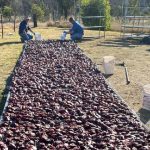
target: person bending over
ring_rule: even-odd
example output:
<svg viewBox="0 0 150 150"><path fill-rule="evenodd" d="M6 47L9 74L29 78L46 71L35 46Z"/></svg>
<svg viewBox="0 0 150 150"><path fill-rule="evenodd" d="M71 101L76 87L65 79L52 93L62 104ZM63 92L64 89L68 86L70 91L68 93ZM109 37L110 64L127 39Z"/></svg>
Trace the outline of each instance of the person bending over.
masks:
<svg viewBox="0 0 150 150"><path fill-rule="evenodd" d="M28 24L28 23L30 19L29 17L25 17L23 21L20 23L19 28L19 34L21 38L21 42L29 41L29 40L33 39L33 36L27 32L29 31L34 34L35 34L31 29Z"/></svg>
<svg viewBox="0 0 150 150"><path fill-rule="evenodd" d="M77 21L76 22L72 16L71 18L70 16L69 21L72 25L72 27L69 31L68 33L70 34L71 40L75 41L76 40L81 40L83 38L84 32L83 28Z"/></svg>

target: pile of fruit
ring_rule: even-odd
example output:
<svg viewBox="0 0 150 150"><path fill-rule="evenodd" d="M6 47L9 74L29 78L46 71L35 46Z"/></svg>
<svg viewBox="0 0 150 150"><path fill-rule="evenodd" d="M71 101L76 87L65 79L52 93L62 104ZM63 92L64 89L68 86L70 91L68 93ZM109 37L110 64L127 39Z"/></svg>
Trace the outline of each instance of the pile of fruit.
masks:
<svg viewBox="0 0 150 150"><path fill-rule="evenodd" d="M105 80L101 72L97 69L95 64L91 60L85 56L75 43L70 41L49 41L31 41L26 44L23 53L19 60L19 64L15 69L13 75L9 101L7 108L3 115L3 121L0 127L0 149L5 150L56 150L68 150L66 149L75 150L101 150L149 150L150 142L150 133L141 125L136 116L132 113L128 107L109 86Z"/></svg>

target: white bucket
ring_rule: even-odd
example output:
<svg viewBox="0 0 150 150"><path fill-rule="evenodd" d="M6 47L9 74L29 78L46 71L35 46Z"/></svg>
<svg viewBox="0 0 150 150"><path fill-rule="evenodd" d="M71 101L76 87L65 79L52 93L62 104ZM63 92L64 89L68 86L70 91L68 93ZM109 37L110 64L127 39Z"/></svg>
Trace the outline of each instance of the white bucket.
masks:
<svg viewBox="0 0 150 150"><path fill-rule="evenodd" d="M103 64L104 70L106 75L114 74L115 58L114 56L106 56L104 57L103 58Z"/></svg>
<svg viewBox="0 0 150 150"><path fill-rule="evenodd" d="M142 107L147 110L150 110L150 84L143 86L143 106Z"/></svg>
<svg viewBox="0 0 150 150"><path fill-rule="evenodd" d="M60 39L60 40L64 41L66 37L67 33L64 31L61 36Z"/></svg>
<svg viewBox="0 0 150 150"><path fill-rule="evenodd" d="M39 33L35 33L35 40L42 40L41 34Z"/></svg>

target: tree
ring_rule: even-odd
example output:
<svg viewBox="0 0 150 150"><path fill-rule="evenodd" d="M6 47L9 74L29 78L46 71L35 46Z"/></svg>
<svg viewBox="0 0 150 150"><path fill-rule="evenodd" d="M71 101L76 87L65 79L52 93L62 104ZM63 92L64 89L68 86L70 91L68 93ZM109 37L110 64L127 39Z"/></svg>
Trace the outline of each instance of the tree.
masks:
<svg viewBox="0 0 150 150"><path fill-rule="evenodd" d="M11 16L13 12L13 9L12 8L8 6L4 6L3 12L3 16L7 18L9 18L10 21L11 17Z"/></svg>
<svg viewBox="0 0 150 150"><path fill-rule="evenodd" d="M39 4L33 4L32 7L32 14L36 14L38 20L42 20L44 16L44 12L41 8L41 7L37 5Z"/></svg>
<svg viewBox="0 0 150 150"><path fill-rule="evenodd" d="M22 4L22 8L21 8L23 11L23 15L28 16L30 13L31 15L32 4L32 0L21 0Z"/></svg>
<svg viewBox="0 0 150 150"><path fill-rule="evenodd" d="M61 11L65 18L66 20L69 14L69 10L73 7L74 7L74 0L58 0L58 3L60 7L60 11Z"/></svg>
<svg viewBox="0 0 150 150"><path fill-rule="evenodd" d="M109 0L103 0L104 11L105 21L105 29L108 30L111 28L111 24L110 26L111 22L110 24L111 18L111 17L110 13L111 9L110 5Z"/></svg>
<svg viewBox="0 0 150 150"><path fill-rule="evenodd" d="M4 6L9 6L10 5L10 1L12 0L0 0L0 8L4 8Z"/></svg>
<svg viewBox="0 0 150 150"><path fill-rule="evenodd" d="M22 1L20 0L11 0L10 2L10 6L11 6L13 10L14 20L14 33L16 30L16 22L17 14L18 16L23 14L24 10L23 12L23 8Z"/></svg>
<svg viewBox="0 0 150 150"><path fill-rule="evenodd" d="M24 14L23 11L24 13L22 1L20 0L11 0L10 6L12 7L14 16L15 16L19 15L17 16L22 15Z"/></svg>

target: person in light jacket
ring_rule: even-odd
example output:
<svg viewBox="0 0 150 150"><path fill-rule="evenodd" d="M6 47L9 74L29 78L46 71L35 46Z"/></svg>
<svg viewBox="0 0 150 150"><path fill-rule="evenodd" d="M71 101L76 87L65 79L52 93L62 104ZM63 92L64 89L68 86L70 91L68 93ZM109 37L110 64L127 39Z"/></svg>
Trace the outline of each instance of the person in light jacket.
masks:
<svg viewBox="0 0 150 150"><path fill-rule="evenodd" d="M65 33L69 33L71 38L71 40L75 41L76 40L81 40L82 39L84 34L84 30L82 26L76 21L75 21L73 17L71 17L70 16L69 21L72 25L72 28L69 30L70 31Z"/></svg>

